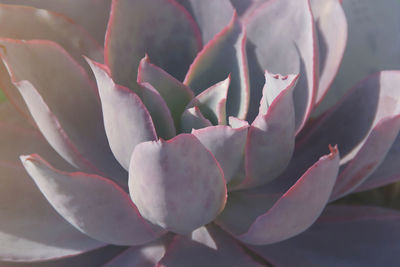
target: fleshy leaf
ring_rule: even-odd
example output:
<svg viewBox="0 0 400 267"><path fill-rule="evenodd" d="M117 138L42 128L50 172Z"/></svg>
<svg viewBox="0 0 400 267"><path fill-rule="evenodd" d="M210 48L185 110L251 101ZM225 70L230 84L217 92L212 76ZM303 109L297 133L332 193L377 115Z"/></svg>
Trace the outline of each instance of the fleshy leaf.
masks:
<svg viewBox="0 0 400 267"><path fill-rule="evenodd" d="M249 126L249 124L246 120L242 120L238 118L231 116L228 118L229 124L232 128L240 128L245 126Z"/></svg>
<svg viewBox="0 0 400 267"><path fill-rule="evenodd" d="M201 47L201 39L199 31L196 24L187 11L173 0L138 0L134 1L128 0L112 0L111 15L108 26L105 44L105 58L106 64L110 67L113 79L118 83L131 88L136 86L136 74L141 58L147 53L157 65L164 69L178 79L182 79L191 62ZM156 89L156 85L152 84Z"/></svg>
<svg viewBox="0 0 400 267"><path fill-rule="evenodd" d="M342 266L387 266L394 267L398 265L400 249L398 245L398 241L400 237L400 215L398 211L384 209L371 207L362 207L330 206L320 218L310 229L294 238L276 244L265 246L255 246L249 247L259 255L278 266L298 267L321 266L331 267Z"/></svg>
<svg viewBox="0 0 400 267"><path fill-rule="evenodd" d="M166 229L177 233L186 234L203 225L212 221L225 205L226 199L226 186L222 171L218 163L210 152L206 150L197 138L189 134L182 134L166 142L162 140L155 142L146 142L137 146L132 155L129 176L129 186L131 197L138 208L143 217L155 224L159 225Z"/></svg>
<svg viewBox="0 0 400 267"><path fill-rule="evenodd" d="M1 39L0 44L6 47L7 53L1 55L6 65L14 82L19 82L20 89L25 95L24 99L29 107L31 114L35 113L34 118L43 134L56 151L72 164L90 172L103 173L121 181L126 179L126 175L113 156L108 144L104 128L100 104L97 97L97 90L95 86L89 79L85 71L57 44L49 41L19 41L8 39Z"/></svg>
<svg viewBox="0 0 400 267"><path fill-rule="evenodd" d="M54 211L29 177L18 160L19 153L30 153L38 151L51 158L52 162L64 168L69 168L63 161L51 148L37 130L31 127L24 118L15 111L8 102L0 103L0 186L0 260L15 261L29 261L48 260L60 257L73 256L105 245L88 237L75 229Z"/></svg>
<svg viewBox="0 0 400 267"><path fill-rule="evenodd" d="M293 91L299 76L297 75L283 76L266 73L266 81L264 89L263 97L260 104L260 112L250 127L247 139L245 160L246 178L238 188L247 188L256 186L267 183L278 177L279 174L284 171L290 160L294 149L295 129L295 117L293 105Z"/></svg>
<svg viewBox="0 0 400 267"><path fill-rule="evenodd" d="M261 91L263 79L262 75L265 68L274 73L288 74L291 73L300 73L300 77L294 92L294 99L296 122L296 128L297 133L302 128L310 113L314 104L318 83L318 66L317 45L315 31L314 22L308 0L281 0L277 1L264 1L243 19L248 33L248 39L247 52L249 59L249 68L250 72L252 93L250 106L255 110L249 110L249 121L253 120L257 113L257 103L261 97Z"/></svg>
<svg viewBox="0 0 400 267"><path fill-rule="evenodd" d="M298 140L296 144L296 149L291 162L284 174L279 178L281 185L287 187L295 182L290 179L303 172L306 167L312 164L316 159L320 155L327 152L326 144L337 144L340 148L342 158L341 163L349 162L359 151L363 146L368 136L372 134L371 130L383 119L398 115L400 111L400 97L398 87L400 80L400 71L384 71L367 77L354 86L336 105L311 125L310 129L303 134ZM385 142L393 142L393 140L382 140Z"/></svg>
<svg viewBox="0 0 400 267"><path fill-rule="evenodd" d="M178 0L182 5L186 7L196 21L199 26L201 32L203 44L207 43L218 33L227 25L232 17L234 10L229 0L203 0L199 1L195 0Z"/></svg>
<svg viewBox="0 0 400 267"><path fill-rule="evenodd" d="M213 225L207 226L207 231L203 231L203 234L208 235L208 238L212 238L217 245L216 249L211 248L198 242L192 240L184 236L176 236L172 243L168 248L165 255L161 260L159 264L162 266L191 266L195 267L212 266L250 266L258 267L262 265L253 260L237 242L237 241Z"/></svg>
<svg viewBox="0 0 400 267"><path fill-rule="evenodd" d="M181 116L186 106L191 100L193 97L193 93L190 88L183 84L178 80L173 77L159 67L151 63L147 55L140 62L138 72L137 80L140 84L146 82L150 84L158 91L165 101L169 109L174 120L176 129L180 129L180 124Z"/></svg>
<svg viewBox="0 0 400 267"><path fill-rule="evenodd" d="M131 247L116 257L111 260L111 261L104 265L104 267L131 267L135 266L146 267L152 267L156 266L159 261L164 256L166 249L166 242L162 242L162 240L156 240L156 241L141 246L137 246Z"/></svg>
<svg viewBox="0 0 400 267"><path fill-rule="evenodd" d="M236 116L243 119L246 116L249 102L249 86L247 60L245 48L246 36L243 26L235 12L229 25L227 26L210 41L197 56L186 75L184 83L194 90L196 96L207 88L224 79L231 73L231 81L227 101L227 114L230 116Z"/></svg>
<svg viewBox="0 0 400 267"><path fill-rule="evenodd" d="M0 262L2 267L27 267L25 266L34 267L80 267L97 266L101 266L106 263L116 255L118 255L122 251L126 249L126 247L116 246L109 245L99 249L94 250L70 257L62 257L54 259L43 261L31 262L33 261L25 262Z"/></svg>
<svg viewBox="0 0 400 267"><path fill-rule="evenodd" d="M105 129L110 147L114 155L121 165L128 171L129 167L130 157L136 145L142 142L156 140L157 137L151 116L141 100L134 92L125 87L115 84L109 74L107 67L98 63L87 59L95 75L97 82L102 106Z"/></svg>
<svg viewBox="0 0 400 267"><path fill-rule="evenodd" d="M86 28L91 35L95 37L98 42L102 44L104 41L104 35L110 10L110 0L70 0L66 1L62 0L34 0L36 1L28 0L0 0L0 3L4 4L21 5L32 6L37 8L49 10L66 15L76 23ZM31 25L29 23L25 25Z"/></svg>
<svg viewBox="0 0 400 267"><path fill-rule="evenodd" d="M151 84L147 83L141 83L139 85L141 93L141 98L151 116L156 130L159 137L166 139L170 139L176 135L176 131L171 113L166 103L160 94Z"/></svg>
<svg viewBox="0 0 400 267"><path fill-rule="evenodd" d="M240 168L243 168L244 162L244 152L248 128L245 126L241 128L234 129L228 126L218 125L197 130L193 130L192 134L197 137L200 141L214 156L219 163L223 171L227 183L229 183L235 176Z"/></svg>
<svg viewBox="0 0 400 267"><path fill-rule="evenodd" d="M332 106L356 83L365 77L378 71L396 69L400 69L400 49L397 48L400 40L399 30L397 25L400 25L400 17L396 14L400 14L400 2L396 0L384 0L380 1L370 0L354 0L350 1L343 1L342 4L348 26L348 37L345 50L340 68L330 90L317 110L320 115ZM339 30L335 30L336 37ZM335 15L335 20L339 19Z"/></svg>
<svg viewBox="0 0 400 267"><path fill-rule="evenodd" d="M381 120L373 129L363 144L361 148L351 161L341 171L331 197L332 200L336 199L350 193L367 179L381 163L384 159L390 148L394 142L400 130L400 115L397 116Z"/></svg>
<svg viewBox="0 0 400 267"><path fill-rule="evenodd" d="M234 234L237 238L246 243L259 245L275 243L292 237L302 232L312 225L319 216L327 203L335 183L339 167L339 156L337 148L332 148L331 154L324 156L304 173L300 179L265 212L265 206L257 204L261 199L255 198L250 195L250 199L241 193L237 192L239 197L233 203L229 202L225 209L217 219L217 223L226 230ZM276 196L271 195L270 203ZM269 196L265 194L264 198Z"/></svg>
<svg viewBox="0 0 400 267"><path fill-rule="evenodd" d="M368 176L366 181L358 187L355 191L363 191L371 189L395 182L400 180L400 164L398 164L400 157L400 133L396 138L394 143L383 161L375 171L369 176Z"/></svg>
<svg viewBox="0 0 400 267"><path fill-rule="evenodd" d="M212 126L212 124L209 120L204 117L200 110L196 105L195 107L185 110L183 114L182 113L181 124L181 131L184 133L189 133L194 129L199 129L207 127Z"/></svg>
<svg viewBox="0 0 400 267"><path fill-rule="evenodd" d="M102 62L103 54L101 46L84 30L63 16L45 10L28 7L4 5L0 5L0 9L2 25L0 29L0 36L9 38L29 40L30 39L37 39L50 40L56 42L62 46L79 62L84 63L81 54L88 55ZM18 91L11 82L7 71L1 61L0 64L0 88L5 91L8 97L17 108L20 111L27 116L29 116L29 112L26 107L25 104Z"/></svg>
<svg viewBox="0 0 400 267"><path fill-rule="evenodd" d="M327 0L323 1L317 0L312 0L310 1L318 35L319 56L320 66L320 76L318 90L316 98L316 106L324 98L339 69L340 64L342 60L347 41L347 21L340 0Z"/></svg>
<svg viewBox="0 0 400 267"><path fill-rule="evenodd" d="M228 78L210 87L198 95L188 104L187 108L198 106L204 116L211 121L214 125L221 124L226 124L226 103L229 85L230 85L230 75Z"/></svg>
<svg viewBox="0 0 400 267"><path fill-rule="evenodd" d="M21 156L21 160L26 170L35 182L43 194L60 215L82 232L96 239L108 243L120 245L136 245L148 242L157 238L162 232L149 224L141 217L137 209L130 199L128 194L124 192L121 188L110 180L99 176L82 173L68 173L59 171L55 169L37 155L31 155L29 156Z"/></svg>

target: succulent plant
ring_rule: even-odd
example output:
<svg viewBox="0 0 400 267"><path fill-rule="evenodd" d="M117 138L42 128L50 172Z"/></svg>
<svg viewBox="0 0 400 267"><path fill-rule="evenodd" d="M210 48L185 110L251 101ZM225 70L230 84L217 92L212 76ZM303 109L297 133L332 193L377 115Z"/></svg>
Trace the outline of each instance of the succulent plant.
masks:
<svg viewBox="0 0 400 267"><path fill-rule="evenodd" d="M399 181L400 115L400 71L392 70L400 67L400 2L393 0L295 0L36 0L0 0L0 85L10 100L0 105L1 148L0 155L0 266L20 266L27 261L32 266L253 266L397 266L400 259L400 212L377 207L331 204L336 200L351 194Z"/></svg>

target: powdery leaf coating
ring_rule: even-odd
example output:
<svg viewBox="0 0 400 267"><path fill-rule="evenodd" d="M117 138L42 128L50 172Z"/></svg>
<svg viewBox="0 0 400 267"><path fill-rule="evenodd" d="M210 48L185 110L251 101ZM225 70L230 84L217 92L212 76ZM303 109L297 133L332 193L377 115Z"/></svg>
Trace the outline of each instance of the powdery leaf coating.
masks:
<svg viewBox="0 0 400 267"><path fill-rule="evenodd" d="M331 154L324 156L304 173L299 179L286 193L282 195L270 209L264 213L264 208L260 206L259 214L254 221L244 221L236 218L246 215L247 205L241 205L227 206L223 213L219 217L217 223L229 232L233 233L237 238L246 243L257 245L263 245L270 244L284 240L294 236L302 232L312 225L319 216L327 203L335 183L339 167L339 156L337 148L332 148ZM275 196L270 197L275 198Z"/></svg>
<svg viewBox="0 0 400 267"><path fill-rule="evenodd" d="M127 88L116 84L109 75L108 70L105 66L97 63L88 59L88 61L95 75L97 81L102 107L104 124L109 144L112 151L115 157L122 166L128 171L129 167L130 157L136 145L142 142L156 140L157 136L151 116L141 100L136 94Z"/></svg>
<svg viewBox="0 0 400 267"><path fill-rule="evenodd" d="M157 133L160 138L169 139L176 135L176 131L173 119L170 111L165 101L160 94L151 84L147 83L139 83L139 92L144 105L145 105L150 114L152 119Z"/></svg>
<svg viewBox="0 0 400 267"><path fill-rule="evenodd" d="M212 123L207 119L204 116L201 112L200 108L196 106L192 108L186 109L183 113L181 119L181 131L185 133L189 133L194 129L201 129L207 127L212 126Z"/></svg>
<svg viewBox="0 0 400 267"><path fill-rule="evenodd" d="M295 113L293 105L293 91L299 76L297 75L283 76L266 73L266 81L264 89L263 97L260 104L260 112L249 128L249 132L247 137L245 162L246 176L245 180L237 188L246 188L258 186L269 182L276 178L287 166L291 158L294 149L295 127ZM269 106L267 110L266 106Z"/></svg>
<svg viewBox="0 0 400 267"><path fill-rule="evenodd" d="M218 82L225 79L230 73L231 81L227 101L227 116L236 116L243 119L246 117L249 103L249 85L247 61L245 48L246 40L246 36L244 28L236 13L235 12L229 25L227 26L210 41L199 53L191 65L184 82L197 94L203 91Z"/></svg>
<svg viewBox="0 0 400 267"><path fill-rule="evenodd" d="M54 152L37 130L29 126L26 120L13 110L9 103L0 103L0 174L0 260L5 261L30 261L47 260L67 256L72 256L106 245L88 237L77 230L68 223L52 208L27 174L18 160L19 153L28 153L39 152L47 156L56 164L64 168L68 168L67 164Z"/></svg>
<svg viewBox="0 0 400 267"><path fill-rule="evenodd" d="M396 0L383 0L379 1L371 0L353 0L351 1L341 1L348 25L348 37L342 63L331 88L318 109L316 114L321 114L335 104L357 82L365 77L379 71L400 69L400 51L399 47L400 39L399 29L400 19L400 2Z"/></svg>
<svg viewBox="0 0 400 267"><path fill-rule="evenodd" d="M197 138L189 134L182 134L168 141L146 142L141 144L136 147L132 155L129 176L129 183L130 195L143 217L155 224L177 233L186 234L203 225L212 221L225 205L227 192L223 173L218 163L209 151L207 151Z"/></svg>
<svg viewBox="0 0 400 267"><path fill-rule="evenodd" d="M398 135L383 161L375 171L367 177L365 181L358 187L356 188L355 192L363 191L371 189L389 184L399 180L400 178L400 164L398 164L400 157L400 135Z"/></svg>
<svg viewBox="0 0 400 267"><path fill-rule="evenodd" d="M276 244L265 246L252 246L251 249L277 266L294 266L298 267L321 266L331 267L342 266L385 266L396 267L398 264L400 249L398 245L398 241L400 237L400 215L398 211L373 207L361 206L329 206L321 216L319 220L307 231L291 239Z"/></svg>
<svg viewBox="0 0 400 267"><path fill-rule="evenodd" d="M135 86L136 80L136 72L140 61L146 53L150 55L155 64L161 67L178 79L182 79L188 68L190 63L193 59L201 46L201 42L198 28L188 12L173 0L112 0L111 14L106 34L105 49L105 62L110 67L113 78L119 84L129 87Z"/></svg>
<svg viewBox="0 0 400 267"><path fill-rule="evenodd" d="M81 55L84 54L102 62L103 54L103 49L84 29L73 23L67 18L59 14L45 10L28 7L5 5L0 5L0 10L2 26L0 30L0 36L8 38L28 40L33 39L50 40L56 42L69 52L72 57L79 62L85 64ZM18 91L11 82L7 71L1 61L0 64L0 88L5 91L8 97L18 108L22 113L28 116L29 112L26 107L25 104Z"/></svg>
<svg viewBox="0 0 400 267"><path fill-rule="evenodd" d="M102 177L83 173L68 173L59 171L55 169L37 155L31 155L29 156L21 156L21 160L26 170L35 182L40 190L50 203L57 211L61 215L71 224L84 233L96 239L110 244L123 245L137 245L146 243L155 239L163 232L152 226L142 218L127 194L117 185L110 180Z"/></svg>
<svg viewBox="0 0 400 267"><path fill-rule="evenodd" d="M350 193L367 179L381 163L392 146L400 130L400 113L399 115L383 119L371 130L371 132L363 144L361 148L351 161L341 170L331 197L331 201Z"/></svg>
<svg viewBox="0 0 400 267"><path fill-rule="evenodd" d="M67 0L69 1L60 0L0 0L0 3L16 5L32 6L37 8L49 10L66 15L68 19L72 19L73 22L83 26L101 45L104 41L104 35L110 10L110 0Z"/></svg>
<svg viewBox="0 0 400 267"><path fill-rule="evenodd" d="M223 171L227 184L237 175L239 169L244 167L244 151L248 129L246 126L236 129L234 129L228 126L219 125L204 128L192 131L192 134L197 137L200 141L214 156L219 163Z"/></svg>
<svg viewBox="0 0 400 267"><path fill-rule="evenodd" d="M190 102L186 108L191 108L195 106L198 106L204 116L209 120L215 125L221 125L226 124L226 103L228 91L231 79L229 74L228 78L210 87L198 95Z"/></svg>
<svg viewBox="0 0 400 267"><path fill-rule="evenodd" d="M140 246L134 246L127 249L122 253L111 260L111 261L104 265L104 267L130 267L134 266L147 267L155 267L164 255L166 251L166 244L164 244L163 240L156 240L156 241Z"/></svg>
<svg viewBox="0 0 400 267"><path fill-rule="evenodd" d="M146 82L150 84L158 91L165 101L169 109L174 120L176 129L180 129L180 121L181 115L185 109L186 105L191 101L194 96L190 88L183 84L159 67L155 65L150 63L150 58L146 55L140 62L138 69L137 82L142 83Z"/></svg>
<svg viewBox="0 0 400 267"><path fill-rule="evenodd" d="M400 81L400 71L383 71L366 77L353 87L348 92L336 105L317 120L307 129L303 133L298 139L292 161L285 172L280 178L280 183L285 187L294 183L292 178L300 174L319 157L322 153L326 153L327 149L325 144L337 144L340 148L342 158L340 164L344 164L352 160L362 148L374 128L381 120L398 115L400 111L400 106L398 85ZM385 140L383 137L382 144L395 141L393 140Z"/></svg>
<svg viewBox="0 0 400 267"><path fill-rule="evenodd" d="M310 2L316 26L316 30L318 35L318 39L320 74L318 90L316 98L316 106L320 103L325 96L339 69L347 43L347 21L342 7L341 0L311 0Z"/></svg>
<svg viewBox="0 0 400 267"><path fill-rule="evenodd" d="M250 106L254 109L261 96L262 76L264 70L267 69L274 73L288 74L293 73L300 73L300 77L294 93L294 101L296 120L296 131L298 132L303 127L311 112L314 104L318 85L318 54L315 27L310 5L308 0L272 0L270 1L261 1L261 4L245 17L244 21L248 34L249 43L247 47L247 53L249 56L249 65L251 81L252 95L251 99L254 99ZM252 120L257 113L251 109L249 119Z"/></svg>
<svg viewBox="0 0 400 267"><path fill-rule="evenodd" d="M202 238L198 237L198 239L211 239L216 245L215 249L209 246L193 240L185 236L176 236L167 250L164 257L160 261L160 266L189 266L198 267L209 266L211 262L215 266L245 266L258 267L263 266L251 258L239 244L230 236L219 229L215 225L211 225L206 228L207 231L201 231Z"/></svg>
<svg viewBox="0 0 400 267"><path fill-rule="evenodd" d="M193 17L199 26L201 33L203 44L206 44L218 33L228 24L232 17L234 10L229 0L200 0L202 1L194 0L177 0L189 11L190 11Z"/></svg>
<svg viewBox="0 0 400 267"><path fill-rule="evenodd" d="M86 170L97 173L105 173L109 176L124 179L125 174L113 156L106 137L101 112L101 107L98 99L95 84L90 81L89 77L82 67L58 45L50 41L39 40L27 41L22 41L7 39L2 39L0 43L5 47L7 53L1 55L7 67L13 82L26 80L30 82L22 82L25 91L33 92L31 84L42 99L40 105L36 99L24 98L28 103L32 102L30 107L43 113L34 119L46 120L46 124L41 122L40 129L45 137L62 156L69 152L64 151L65 148L74 146L73 150L82 155L90 164L80 165ZM60 139L65 139L66 136L71 141L69 145L62 144L56 146ZM64 134L56 130L62 127ZM54 125L55 120L59 121L59 125ZM57 136L58 140L54 140L53 136ZM66 157L67 162L72 160ZM88 165L94 165L88 169ZM36 101L37 105L32 103ZM50 110L52 114L47 111Z"/></svg>

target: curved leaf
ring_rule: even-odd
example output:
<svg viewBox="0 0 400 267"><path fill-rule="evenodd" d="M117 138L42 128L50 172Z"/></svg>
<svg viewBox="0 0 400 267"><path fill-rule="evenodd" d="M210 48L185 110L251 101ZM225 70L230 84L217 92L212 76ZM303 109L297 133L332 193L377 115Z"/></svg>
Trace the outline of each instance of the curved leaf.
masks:
<svg viewBox="0 0 400 267"><path fill-rule="evenodd" d="M55 12L64 14L73 20L78 24L86 28L92 36L94 36L98 42L102 44L104 41L104 37L110 10L110 0L67 0L69 1L61 0L34 0L36 1L28 0L0 0L0 3L4 4L23 5L32 6L37 8L50 10ZM92 12L88 12L89 9Z"/></svg>
<svg viewBox="0 0 400 267"><path fill-rule="evenodd" d="M138 70L137 80L140 84L145 82L150 84L158 91L165 101L169 109L174 120L176 129L180 129L180 122L181 116L184 111L186 106L190 101L193 97L193 93L190 88L186 86L159 67L155 65L150 63L149 57L146 55L140 62Z"/></svg>
<svg viewBox="0 0 400 267"><path fill-rule="evenodd" d="M35 182L43 194L60 215L82 232L98 240L108 243L120 245L134 245L143 244L158 238L162 232L149 224L141 217L137 209L130 199L128 194L110 180L99 176L82 173L69 173L58 171L38 156L34 154L29 156L21 156L21 160L26 170Z"/></svg>
<svg viewBox="0 0 400 267"><path fill-rule="evenodd" d="M293 103L293 91L299 76L297 75L283 76L266 73L266 81L263 96L261 100L259 114L249 128L249 132L247 137L245 163L246 177L242 183L236 188L246 188L258 186L269 182L276 178L279 174L285 170L291 158L294 149L295 131L295 117ZM265 162L260 165L260 161Z"/></svg>
<svg viewBox="0 0 400 267"><path fill-rule="evenodd" d="M218 125L220 126L214 126L192 131L192 134L197 137L200 141L214 156L219 163L223 171L227 184L234 178L243 178L241 177L235 177L239 169L244 168L244 152L248 128L247 126L238 129L234 129L228 126Z"/></svg>
<svg viewBox="0 0 400 267"><path fill-rule="evenodd" d="M272 0L263 2L245 16L245 25L248 32L248 36L249 42L247 46L247 53L249 57L249 66L250 72L252 93L250 106L254 108L261 97L262 79L263 70L267 69L274 73L288 74L291 73L300 73L299 81L294 92L294 100L296 120L296 130L298 133L308 118L314 104L318 85L318 66L317 45L314 22L310 6L308 0ZM252 120L257 114L257 110L250 110L249 119Z"/></svg>
<svg viewBox="0 0 400 267"><path fill-rule="evenodd" d="M168 141L146 142L141 144L136 147L132 155L129 176L129 185L131 197L144 218L170 231L185 234L213 220L216 215L223 209L226 201L226 187L223 173L214 157L192 134L182 134Z"/></svg>
<svg viewBox="0 0 400 267"><path fill-rule="evenodd" d="M147 53L157 65L164 69L178 79L182 79L190 63L193 59L201 46L201 41L199 31L196 24L187 11L173 0L112 0L111 14L106 35L105 48L105 58L106 64L110 67L113 79L119 84L126 86L130 88L136 86L136 72L141 58Z"/></svg>
<svg viewBox="0 0 400 267"><path fill-rule="evenodd" d="M106 173L110 176L121 181L126 178L123 170L113 156L108 144L104 128L100 104L96 95L98 91L85 72L58 44L48 41L20 41L7 39L0 42L6 49L7 53L1 55L6 65L14 82L23 81L17 84L34 118L43 134L56 151L72 164L85 170L98 173Z"/></svg>
<svg viewBox="0 0 400 267"><path fill-rule="evenodd" d="M227 114L240 117L242 119L246 117L249 101L249 87L247 61L245 48L246 40L246 35L243 26L235 12L229 25L227 26L210 41L197 56L191 65L189 70L186 75L184 83L194 90L195 94L198 94L207 88L224 79L231 73L231 79L230 88L228 92L227 104Z"/></svg>
<svg viewBox="0 0 400 267"><path fill-rule="evenodd" d="M258 245L270 244L284 240L294 236L302 232L312 225L319 216L327 203L335 183L339 167L339 156L337 148L332 148L331 154L324 156L303 174L301 178L266 211L264 205L254 204L260 200L249 195L250 199L246 201L246 196L238 192L239 198L228 204L223 212L218 218L216 222L229 232L233 233L235 237L246 243ZM275 198L272 194L270 202Z"/></svg>
<svg viewBox="0 0 400 267"><path fill-rule="evenodd" d="M320 218L309 230L290 240L267 246L252 246L251 249L277 266L299 267L320 266L332 267L341 266L367 266L376 267L383 266L394 267L398 266L400 249L398 245L398 241L400 237L400 212L370 207L362 207L330 206Z"/></svg>
<svg viewBox="0 0 400 267"><path fill-rule="evenodd" d="M121 165L128 171L129 167L130 157L136 145L143 142L158 139L151 116L141 100L136 94L127 88L122 86L116 85L110 76L107 67L88 59L88 61L95 75L97 82L102 105L104 124L110 147L114 155Z"/></svg>
<svg viewBox="0 0 400 267"><path fill-rule="evenodd" d="M196 105L195 107L187 109L182 115L181 120L181 131L184 133L188 133L192 132L193 129L200 129L212 126L212 124L208 119L207 120Z"/></svg>

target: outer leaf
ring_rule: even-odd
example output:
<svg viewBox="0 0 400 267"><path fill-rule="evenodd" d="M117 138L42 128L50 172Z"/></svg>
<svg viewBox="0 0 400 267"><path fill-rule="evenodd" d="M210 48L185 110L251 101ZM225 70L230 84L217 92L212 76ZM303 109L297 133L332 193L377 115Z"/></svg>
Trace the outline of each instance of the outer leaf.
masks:
<svg viewBox="0 0 400 267"><path fill-rule="evenodd" d="M58 43L66 49L77 61L83 62L82 54L88 55L102 62L103 54L101 47L86 31L70 21L70 20L58 14L44 10L27 7L3 5L0 5L2 27L0 29L0 36L15 39L37 39L50 40ZM5 91L9 99L17 106L20 111L29 117L29 112L26 107L25 104L18 91L11 82L7 71L1 61L0 64L0 88Z"/></svg>
<svg viewBox="0 0 400 267"><path fill-rule="evenodd" d="M141 61L139 66L138 73L137 81L140 83L146 82L151 84L160 94L162 96L171 112L171 114L174 120L176 129L180 129L180 122L181 116L186 106L190 101L193 97L193 93L190 88L189 88L174 78L162 69L150 63L148 56L145 56Z"/></svg>
<svg viewBox="0 0 400 267"><path fill-rule="evenodd" d="M130 87L135 86L136 80L136 72L141 58L148 53L154 62L177 78L182 79L190 63L201 46L201 42L197 26L185 9L173 0L113 0L111 14L107 31L105 45L105 61L110 68L114 79L118 83Z"/></svg>
<svg viewBox="0 0 400 267"><path fill-rule="evenodd" d="M248 32L249 44L247 47L247 52L249 56L249 65L251 82L252 93L250 107L256 107L262 93L257 89L262 87L262 72L267 69L274 73L288 74L291 73L300 73L300 78L294 93L294 100L296 120L296 128L297 132L302 128L310 113L314 104L318 82L317 71L318 73L318 66L317 45L315 33L314 22L311 12L308 0L300 0L296 1L286 0L271 0L264 3L245 16L245 24ZM250 110L249 119L252 120L258 112L255 110Z"/></svg>
<svg viewBox="0 0 400 267"><path fill-rule="evenodd" d="M400 115L397 116L381 120L373 129L361 148L356 155L344 168L341 172L332 194L331 199L336 199L350 193L367 179L381 163L384 159L390 148L394 142L400 130Z"/></svg>
<svg viewBox="0 0 400 267"><path fill-rule="evenodd" d="M319 0L312 0L310 1L318 35L318 39L320 67L320 77L317 95L316 98L316 104L319 104L325 96L339 69L340 64L342 60L347 41L347 21L340 0L327 0L323 1Z"/></svg>
<svg viewBox="0 0 400 267"><path fill-rule="evenodd" d="M157 136L152 119L148 111L138 96L127 88L115 84L110 76L107 67L98 63L87 59L95 75L98 85L103 112L104 124L109 144L114 155L121 165L128 171L129 165L130 157L136 145L144 141L156 140Z"/></svg>
<svg viewBox="0 0 400 267"><path fill-rule="evenodd" d="M398 135L395 140L391 148L383 161L379 166L372 174L368 176L367 180L354 191L362 191L367 190L388 184L400 180L400 165L398 164L400 157L400 135Z"/></svg>
<svg viewBox="0 0 400 267"><path fill-rule="evenodd" d="M299 267L322 266L330 267L339 266L349 267L356 266L366 266L377 267L381 266L396 267L399 261L400 248L397 243L400 237L400 217L399 212L395 211L369 207L358 207L330 206L321 217L309 230L298 236L292 239L272 245L266 246L254 246L250 248L260 255L264 256L270 262L278 266Z"/></svg>
<svg viewBox="0 0 400 267"><path fill-rule="evenodd" d="M210 87L198 95L188 104L187 108L198 106L201 111L214 125L219 124L226 124L226 103L229 85L230 85L230 74L228 78Z"/></svg>
<svg viewBox="0 0 400 267"><path fill-rule="evenodd" d="M266 213L265 208L259 205L260 210L254 210L252 201L259 199L254 198L249 201L238 199L239 203L227 205L224 211L219 217L217 221L218 224L244 242L258 245L275 243L292 237L302 232L312 225L321 213L329 199L332 190L335 183L339 167L339 157L337 148L333 148L331 154L323 157L304 173L302 177L284 194L279 199ZM255 220L241 219L247 212L250 218L256 218Z"/></svg>
<svg viewBox="0 0 400 267"><path fill-rule="evenodd" d="M128 195L118 186L110 180L102 177L83 173L68 173L59 171L55 169L37 155L31 155L29 156L21 156L21 160L25 168L41 191L50 203L57 211L62 216L79 230L96 239L108 243L122 245L136 245L148 242L157 238L162 232L150 226L140 215L136 207L130 200Z"/></svg>
<svg viewBox="0 0 400 267"><path fill-rule="evenodd" d="M76 255L105 245L80 233L55 212L35 186L18 161L18 153L31 153L37 150L53 159L51 160L60 166L67 167L35 129L31 128L15 111L11 109L10 104L6 102L0 105L0 208L0 260L17 261L36 261Z"/></svg>
<svg viewBox="0 0 400 267"><path fill-rule="evenodd" d="M221 0L217 1L211 0L204 0L200 1L194 0L177 0L189 10L199 26L202 36L203 44L207 43L228 24L234 12L234 10L229 0Z"/></svg>
<svg viewBox="0 0 400 267"><path fill-rule="evenodd" d="M362 148L368 137L372 135L372 131L377 124L384 119L400 114L400 108L398 84L400 81L400 72L396 71L385 71L370 76L361 81L355 86L328 112L314 123L310 129L304 133L297 143L297 147L292 160L285 173L279 179L284 188L294 183L290 178L300 173L318 157L318 153L326 153L326 144L337 144L341 149L342 163L350 161ZM395 141L383 138L381 142L389 144Z"/></svg>
<svg viewBox="0 0 400 267"><path fill-rule="evenodd" d="M122 251L126 249L125 247L107 246L106 247L98 249L75 256L71 257L63 257L58 259L46 261L36 262L0 262L2 267L50 267L68 267L72 266L76 267L99 266L107 262L111 258Z"/></svg>
<svg viewBox="0 0 400 267"><path fill-rule="evenodd" d="M246 146L245 169L246 167L246 178L238 188L247 188L256 186L267 183L276 178L287 166L291 158L294 149L295 129L295 117L293 105L293 90L299 77L298 75L282 76L278 76L266 73L266 82L263 97L260 104L260 113L254 121L249 129ZM260 161L265 162L260 165ZM269 105L268 109L264 108Z"/></svg>
<svg viewBox="0 0 400 267"><path fill-rule="evenodd" d="M110 10L110 0L70 0L66 1L62 0L34 0L36 1L28 0L0 0L0 3L18 5L26 5L49 10L64 14L75 21L76 23L85 27L89 31L92 36L94 36L99 43L103 43L104 39L104 35ZM89 9L92 12L88 12Z"/></svg>
<svg viewBox="0 0 400 267"><path fill-rule="evenodd" d="M239 169L243 168L244 151L248 129L246 126L236 129L226 126L218 125L220 126L214 126L192 131L192 134L197 137L204 146L213 154L223 170L226 181L228 184L235 176Z"/></svg>
<svg viewBox="0 0 400 267"><path fill-rule="evenodd" d="M182 115L181 122L181 131L184 133L189 133L194 129L201 129L207 127L212 126L212 124L208 119L207 120L196 105L195 107L187 109Z"/></svg>
<svg viewBox="0 0 400 267"><path fill-rule="evenodd" d="M20 89L25 95L25 99L35 120L43 134L56 151L69 162L76 166L92 172L106 173L117 179L124 180L124 172L114 158L108 145L101 114L101 108L96 95L96 89L89 79L86 73L63 49L53 42L45 41L16 41L7 39L0 41L6 48L7 53L2 55L3 60L7 66L13 81L29 80L30 82L19 83Z"/></svg>
<svg viewBox="0 0 400 267"><path fill-rule="evenodd" d="M400 23L400 17L396 15L400 13L400 2L396 0L384 0L380 1L368 0L354 0L350 1L343 1L342 5L348 25L348 38L342 64L332 87L318 110L319 115L332 106L357 82L364 77L378 71L390 69L400 69L400 50L398 49L400 40L397 27Z"/></svg>
<svg viewBox="0 0 400 267"><path fill-rule="evenodd" d="M213 240L217 246L215 249L192 240L184 236L177 236L171 244L165 255L158 265L167 267L180 266L191 266L195 267L210 266L263 266L256 262L240 247L236 241L215 226L211 225L207 227L207 231L203 231L202 235L209 235L205 238L213 239Z"/></svg>
<svg viewBox="0 0 400 267"><path fill-rule="evenodd" d="M145 245L131 247L116 257L111 260L111 261L104 265L104 267L130 267L134 266L147 267L154 267L164 255L166 250L166 243L168 242L163 242L163 240L157 240L153 242Z"/></svg>
<svg viewBox="0 0 400 267"><path fill-rule="evenodd" d="M216 215L224 208L226 200L226 186L222 171L215 159L194 136L187 134L182 134L168 141L146 142L138 145L133 152L131 160L129 184L131 197L144 218L171 231L185 234L213 220Z"/></svg>
<svg viewBox="0 0 400 267"><path fill-rule="evenodd" d="M246 116L249 102L249 86L247 60L245 48L246 36L243 25L239 20L235 12L229 25L227 26L206 45L193 62L186 76L184 83L188 85L194 90L195 94L198 94L207 88L224 79L231 73L231 82L227 100L227 115L237 116L243 119Z"/></svg>

